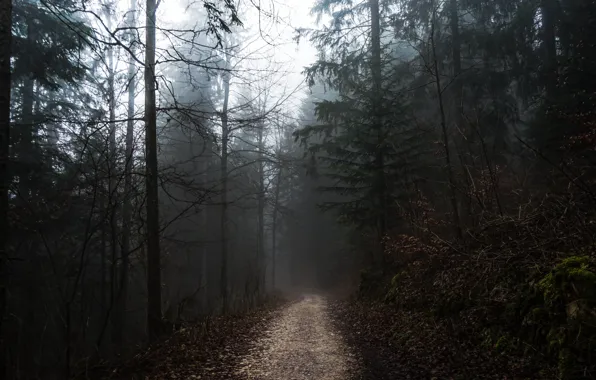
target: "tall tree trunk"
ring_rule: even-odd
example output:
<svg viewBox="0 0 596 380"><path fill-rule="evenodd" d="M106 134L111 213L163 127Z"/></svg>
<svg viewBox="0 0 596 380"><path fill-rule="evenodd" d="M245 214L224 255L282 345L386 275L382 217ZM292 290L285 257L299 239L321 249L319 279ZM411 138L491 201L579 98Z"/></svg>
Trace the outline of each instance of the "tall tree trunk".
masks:
<svg viewBox="0 0 596 380"><path fill-rule="evenodd" d="M280 190L283 169L281 165L277 176L276 187L274 198L273 212L272 219L272 250L271 255L272 259L271 270L271 289L275 291L276 271L276 261L277 239L277 219Z"/></svg>
<svg viewBox="0 0 596 380"><path fill-rule="evenodd" d="M375 155L375 162L376 172L374 188L377 194L377 208L376 213L379 250L376 258L372 261L381 264L384 256L385 247L384 240L386 232L386 180L384 171L385 167L384 160L384 139L381 113L382 111L382 73L381 54L380 31L380 13L378 0L370 0L371 20L371 69L373 84L373 105L374 129L376 130L377 140Z"/></svg>
<svg viewBox="0 0 596 380"><path fill-rule="evenodd" d="M18 131L20 139L18 149L18 153L20 164L19 173L19 193L18 195L19 201L25 204L29 201L31 190L31 171L33 168L34 155L33 150L34 116L35 80L33 76L32 67L27 67L28 71L23 81L22 93L21 116L21 124ZM27 26L27 43L31 46L37 45L38 34L32 18L27 18L26 22Z"/></svg>
<svg viewBox="0 0 596 380"><path fill-rule="evenodd" d="M115 317L118 288L118 273L117 269L118 257L118 237L117 214L118 205L117 188L117 179L116 136L115 108L116 108L114 56L113 47L110 46L107 53L108 57L108 88L109 110L109 130L108 163L108 210L110 234L110 248L111 262L109 275L110 295L110 302L109 309L111 314L110 318L112 330L112 338L113 344L118 339L115 335L118 328L115 325ZM112 30L112 10L108 8L108 28Z"/></svg>
<svg viewBox="0 0 596 380"><path fill-rule="evenodd" d="M9 378L7 358L9 346L7 343L4 320L7 308L8 264L9 227L8 218L9 199L8 190L10 181L9 168L10 111L11 79L11 69L10 64L12 35L11 31L12 19L12 1L6 0L0 2L0 356L0 377Z"/></svg>
<svg viewBox="0 0 596 380"><path fill-rule="evenodd" d="M544 47L544 75L546 82L546 94L547 102L552 102L556 94L557 82L557 65L556 36L556 26L557 0L541 0L542 26L542 35Z"/></svg>
<svg viewBox="0 0 596 380"><path fill-rule="evenodd" d="M454 113L456 125L460 128L463 128L463 104L462 100L463 96L463 85L461 79L462 70L461 55L461 40L460 36L459 23L458 0L449 0L450 27L452 36L452 49L453 71L453 91Z"/></svg>
<svg viewBox="0 0 596 380"><path fill-rule="evenodd" d="M26 238L22 247L23 251L22 255L25 259L23 273L28 277L23 287L25 300L22 304L24 308L24 327L21 333L21 352L19 356L19 366L27 374L31 376L35 373L35 356L37 344L37 327L35 307L37 303L38 285L37 280L35 244L29 231L24 231L22 238ZM34 115L35 81L33 77L32 68L27 67L28 71L23 81L20 124L18 130L20 140L17 149L16 155L19 162L19 180L17 201L23 209L27 209L32 193L32 172L34 168L34 145L33 141ZM37 33L32 19L27 19L27 42L33 46L37 43Z"/></svg>
<svg viewBox="0 0 596 380"><path fill-rule="evenodd" d="M132 169L134 165L133 148L134 120L135 106L134 108L135 92L135 65L133 56L129 56L128 73L128 97L127 126L125 146L124 190L124 199L122 213L122 237L120 279L120 284L115 321L115 344L121 347L123 340L124 328L126 321L126 309L128 294L128 276L129 256L131 247L132 193ZM136 0L131 0L130 9L128 14L130 28L136 27ZM131 54L134 54L134 43L133 45L134 34L132 30L129 34L129 39Z"/></svg>
<svg viewBox="0 0 596 380"><path fill-rule="evenodd" d="M96 176L96 181L95 185L101 189L99 196L99 208L100 212L99 215L101 219L100 224L100 275L101 279L100 290L100 303L102 312L107 313L109 309L108 304L108 297L106 285L107 285L107 259L106 255L107 249L107 231L104 212L108 206L106 202L106 198L104 181Z"/></svg>
<svg viewBox="0 0 596 380"><path fill-rule="evenodd" d="M436 10L433 10L433 15L431 29L430 39L433 58L433 73L435 77L436 88L439 104L443 141L445 152L445 156L450 192L450 198L452 209L454 229L458 239L462 239L463 235L461 227L456 195L455 179L451 162L449 143L443 99L443 91L441 84L437 58L436 51L435 34L436 14Z"/></svg>
<svg viewBox="0 0 596 380"><path fill-rule="evenodd" d="M225 313L228 311L228 240L227 231L228 225L227 221L228 215L227 193L228 181L228 145L229 134L228 121L228 108L230 88L230 73L226 71L223 75L224 95L223 106L221 114L222 132L222 141L221 164L220 172L221 180L221 204L220 229L221 258L220 287L222 306L222 312ZM226 56L226 60L230 59Z"/></svg>
<svg viewBox="0 0 596 380"><path fill-rule="evenodd" d="M145 69L145 108L146 152L147 224L147 287L148 296L147 311L147 328L150 341L155 341L162 332L161 297L160 239L159 234L158 174L157 148L156 93L155 78L156 8L156 0L146 0L146 46Z"/></svg>
<svg viewBox="0 0 596 380"><path fill-rule="evenodd" d="M266 264L264 248L265 247L264 238L264 220L265 198L265 182L263 157L264 147L264 122L261 120L258 130L258 153L257 157L258 165L259 185L258 194L258 241L257 248L258 252L257 259L257 296L259 297L265 293L265 282Z"/></svg>
<svg viewBox="0 0 596 380"><path fill-rule="evenodd" d="M30 172L32 168L33 154L33 130L34 80L28 76L24 80L22 92L21 126L20 127L20 141L18 149L19 159L21 166L19 170L19 195L18 193L19 202L26 204L30 198L31 182Z"/></svg>
<svg viewBox="0 0 596 380"><path fill-rule="evenodd" d="M452 73L453 81L451 85L452 90L450 91L455 125L465 137L463 144L470 144L475 140L475 135L472 128L467 130L464 121L463 93L464 89L462 77L461 40L459 16L458 0L449 0L449 17L452 42L452 58L453 64ZM468 175L463 175L467 191L467 202L463 203L467 209L465 215L471 218L474 213L473 210L471 193L472 184ZM455 149L461 165L463 173L468 173L468 168L473 166L473 162L470 162L470 157L460 149Z"/></svg>
<svg viewBox="0 0 596 380"><path fill-rule="evenodd" d="M209 236L208 231L208 211L211 207L207 206L202 210L201 221L201 225L203 232L203 239L204 241L201 248L201 284L200 282L201 289L200 294L201 304L201 312L206 313L209 308L208 277L208 246L207 241ZM207 152L207 157L203 157L202 187L207 188L207 184L209 180L208 175L210 154L212 147L208 145L205 151Z"/></svg>

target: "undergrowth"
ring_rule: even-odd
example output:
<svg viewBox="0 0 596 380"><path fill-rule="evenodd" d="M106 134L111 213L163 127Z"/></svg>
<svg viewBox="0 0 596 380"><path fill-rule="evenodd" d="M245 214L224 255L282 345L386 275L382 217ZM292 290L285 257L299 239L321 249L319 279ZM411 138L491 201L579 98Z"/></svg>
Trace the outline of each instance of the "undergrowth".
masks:
<svg viewBox="0 0 596 380"><path fill-rule="evenodd" d="M392 306L394 310L406 310L430 321L427 325L445 327L441 331L454 341L469 343L495 357L506 357L511 367L530 378L588 379L596 377L596 266L592 217L585 208L568 206L564 211L546 202L531 215L516 218L500 217L477 231L469 231L465 244L457 245L447 243L435 236L425 239L404 235L396 236L389 240L386 260L392 269L383 273L371 271L363 273L360 291L362 297L375 299ZM403 344L425 335L419 330L409 335L407 327L402 326L394 338ZM580 227L576 220L584 221Z"/></svg>

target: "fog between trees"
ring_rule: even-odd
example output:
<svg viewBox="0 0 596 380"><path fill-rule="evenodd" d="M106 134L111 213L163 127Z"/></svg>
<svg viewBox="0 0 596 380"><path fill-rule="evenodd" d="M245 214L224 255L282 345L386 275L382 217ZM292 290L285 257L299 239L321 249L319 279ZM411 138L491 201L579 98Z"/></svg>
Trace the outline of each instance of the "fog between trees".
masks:
<svg viewBox="0 0 596 380"><path fill-rule="evenodd" d="M524 226L539 217L543 227L526 233L547 246L522 264L549 270L563 256L577 254L591 244L593 225L585 210L593 206L593 43L595 6L590 2L559 0L513 1L371 0L367 1L319 0L312 3L318 26L299 28L273 4L227 1L176 3L177 14L164 9L169 1L138 2L55 0L2 2L0 9L0 123L2 364L8 378L34 378L42 373L63 379L96 362L130 356L137 348L172 332L182 323L193 323L214 314L241 313L257 307L273 294L310 290L350 292L373 278L384 279L417 255L427 257L437 245L457 253L484 252L522 237L505 231L491 235L496 226ZM292 61L275 53L289 27L298 44L312 44L319 56L303 71L305 84L291 83ZM577 218L580 227L569 229L548 222ZM581 362L589 350L575 346L574 357Z"/></svg>

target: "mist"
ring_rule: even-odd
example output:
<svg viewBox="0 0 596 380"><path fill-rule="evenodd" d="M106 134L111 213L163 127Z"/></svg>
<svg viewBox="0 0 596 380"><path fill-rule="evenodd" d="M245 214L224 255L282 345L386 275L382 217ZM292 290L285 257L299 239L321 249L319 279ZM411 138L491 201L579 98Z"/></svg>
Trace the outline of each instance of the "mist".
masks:
<svg viewBox="0 0 596 380"><path fill-rule="evenodd" d="M578 379L594 377L596 266L594 251L594 47L587 42L596 34L596 5L568 0L512 1L405 0L217 1L13 0L0 5L0 334L1 374L8 379L124 378L302 379L417 378L540 378Z"/></svg>

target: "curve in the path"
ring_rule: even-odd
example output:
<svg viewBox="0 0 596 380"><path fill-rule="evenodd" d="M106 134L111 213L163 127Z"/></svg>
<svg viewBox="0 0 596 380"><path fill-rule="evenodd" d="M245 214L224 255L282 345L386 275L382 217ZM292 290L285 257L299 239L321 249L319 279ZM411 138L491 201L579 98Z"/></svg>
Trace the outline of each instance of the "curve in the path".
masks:
<svg viewBox="0 0 596 380"><path fill-rule="evenodd" d="M301 301L292 304L281 310L279 315L272 321L269 327L253 345L241 362L237 374L246 379L258 380L348 380L355 367L355 361L339 335L334 329L327 312L327 304L324 298L314 295L304 296Z"/></svg>

